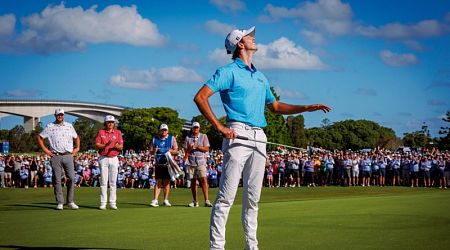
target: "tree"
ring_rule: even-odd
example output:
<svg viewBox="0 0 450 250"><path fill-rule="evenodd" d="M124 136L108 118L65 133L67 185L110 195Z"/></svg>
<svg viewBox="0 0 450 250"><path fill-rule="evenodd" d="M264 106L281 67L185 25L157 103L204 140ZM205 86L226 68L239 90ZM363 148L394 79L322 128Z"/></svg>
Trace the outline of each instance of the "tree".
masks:
<svg viewBox="0 0 450 250"><path fill-rule="evenodd" d="M415 148L420 148L431 147L430 141L431 142L433 141L432 140L430 136L430 133L426 124L427 123L423 123L421 130L410 133L404 133L404 135L403 142L405 146L407 146Z"/></svg>
<svg viewBox="0 0 450 250"><path fill-rule="evenodd" d="M80 138L80 151L84 151L91 150L95 149L95 138L97 133L99 129L103 128L103 124L97 121L85 118L77 118L73 124L75 130Z"/></svg>
<svg viewBox="0 0 450 250"><path fill-rule="evenodd" d="M450 128L448 127L441 127L439 131L439 134L444 136L438 139L438 144L439 148L444 149L450 149ZM446 116L447 117L442 118L443 121L448 122L450 123L450 111L447 111Z"/></svg>
<svg viewBox="0 0 450 250"><path fill-rule="evenodd" d="M305 134L304 125L304 118L301 114L297 116L288 116L286 120L288 132L289 136L290 135L293 145L297 147L306 148L307 144L307 139Z"/></svg>
<svg viewBox="0 0 450 250"><path fill-rule="evenodd" d="M25 132L24 127L20 125L17 125L14 127L9 131L8 138L10 150L12 152L26 152L27 144L31 144L29 140L25 140L25 135L24 137ZM36 143L36 139L32 141L32 143Z"/></svg>
<svg viewBox="0 0 450 250"><path fill-rule="evenodd" d="M374 148L378 146L384 147L392 145L396 134L392 129L383 127L374 122L365 120L345 120L320 128L309 129L305 130L309 146L320 147L331 149L350 149L355 150L365 148Z"/></svg>
<svg viewBox="0 0 450 250"><path fill-rule="evenodd" d="M201 128L201 132L207 135L210 143L210 148L213 149L221 149L222 145L223 138L221 134L215 129L212 126L206 119L203 115L199 115L192 118L192 122L196 121L200 123ZM219 121L223 124L227 123L226 122L226 116L222 116L224 117L219 118Z"/></svg>
<svg viewBox="0 0 450 250"><path fill-rule="evenodd" d="M265 110L265 117L268 125L264 130L268 140L274 142L284 144L291 144L290 135L289 137L288 131L284 117L282 115L273 113L266 107ZM280 98L276 93L273 87L269 87L276 98L277 102ZM269 150L275 147L271 145L266 146Z"/></svg>
<svg viewBox="0 0 450 250"><path fill-rule="evenodd" d="M168 125L171 134L177 137L177 139L181 140L182 130L183 121L178 116L178 112L172 109L165 107L156 107L154 108L145 108L124 110L121 117L119 119L119 125L120 129L123 133L125 144L125 148L142 149L148 148L153 137L158 134L160 124L164 123Z"/></svg>

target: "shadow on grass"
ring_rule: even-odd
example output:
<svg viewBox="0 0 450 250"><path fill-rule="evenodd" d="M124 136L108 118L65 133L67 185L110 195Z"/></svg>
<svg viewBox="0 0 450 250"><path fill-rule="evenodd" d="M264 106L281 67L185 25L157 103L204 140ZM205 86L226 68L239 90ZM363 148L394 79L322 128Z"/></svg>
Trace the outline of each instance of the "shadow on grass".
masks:
<svg viewBox="0 0 450 250"><path fill-rule="evenodd" d="M14 210L18 210L17 208L25 208L23 209L21 210L27 210L26 208L38 208L43 209L56 210L56 203L50 203L46 202L48 203L41 203L21 204L13 204L5 206L6 207L12 207L16 208ZM81 208L94 209L98 209L98 207L92 206L78 206ZM9 209L0 208L0 211L8 211ZM66 206L64 210L73 210L71 209L67 207Z"/></svg>
<svg viewBox="0 0 450 250"><path fill-rule="evenodd" d="M41 247L30 247L26 246L8 245L0 245L0 249L5 248L9 249L24 250L42 250L51 249L49 250L58 249L76 250L91 249L96 249L115 250L133 250L133 249L113 248L105 248L85 247L59 247L61 246L53 247L49 246Z"/></svg>

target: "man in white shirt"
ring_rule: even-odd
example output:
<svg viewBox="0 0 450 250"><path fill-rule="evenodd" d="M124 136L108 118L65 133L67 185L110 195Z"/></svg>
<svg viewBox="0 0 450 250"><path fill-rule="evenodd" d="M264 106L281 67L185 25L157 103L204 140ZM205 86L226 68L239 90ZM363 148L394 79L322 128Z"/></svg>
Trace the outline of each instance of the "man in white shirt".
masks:
<svg viewBox="0 0 450 250"><path fill-rule="evenodd" d="M80 208L74 203L74 179L75 175L74 166L74 157L78 152L80 148L80 139L72 125L64 121L64 110L60 108L55 110L55 121L48 124L38 136L38 143L41 148L51 159L50 160L53 172L53 182L57 204L56 210L63 210L64 199L61 182L63 168L67 178L67 205L72 209L76 209ZM47 137L50 145L50 150L45 146L44 141ZM75 141L75 148L72 146Z"/></svg>

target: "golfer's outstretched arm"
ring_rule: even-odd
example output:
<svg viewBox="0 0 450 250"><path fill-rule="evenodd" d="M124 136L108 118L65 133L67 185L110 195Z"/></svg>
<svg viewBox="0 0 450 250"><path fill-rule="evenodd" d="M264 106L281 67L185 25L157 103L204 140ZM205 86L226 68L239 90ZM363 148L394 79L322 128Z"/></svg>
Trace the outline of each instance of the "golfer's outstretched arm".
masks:
<svg viewBox="0 0 450 250"><path fill-rule="evenodd" d="M322 104L302 105L296 105L288 104L277 101L267 105L268 109L277 114L295 114L305 112L309 112L321 110L326 113L330 111L332 109L326 105Z"/></svg>
<svg viewBox="0 0 450 250"><path fill-rule="evenodd" d="M202 114L209 122L211 124L225 137L228 138L234 138L237 136L236 135L233 130L229 129L222 125L213 112L210 106L209 101L209 97L214 94L213 92L208 86L204 85L198 92L195 97L194 100L199 110Z"/></svg>

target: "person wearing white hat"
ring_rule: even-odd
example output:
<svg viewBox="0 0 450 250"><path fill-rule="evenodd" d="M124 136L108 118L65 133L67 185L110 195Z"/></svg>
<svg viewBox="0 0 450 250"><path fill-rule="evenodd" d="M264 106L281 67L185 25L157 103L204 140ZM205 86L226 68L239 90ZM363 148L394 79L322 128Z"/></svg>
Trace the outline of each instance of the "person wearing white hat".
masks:
<svg viewBox="0 0 450 250"><path fill-rule="evenodd" d="M107 186L109 181L109 188L110 192L109 203L111 209L117 210L116 185L119 163L118 157L117 157L123 148L123 140L121 131L116 128L115 121L115 117L111 115L106 115L104 119L104 128L99 130L95 140L96 146L99 151L100 156L98 160L100 167L100 209L105 211L107 202Z"/></svg>
<svg viewBox="0 0 450 250"><path fill-rule="evenodd" d="M155 207L159 207L158 198L162 187L163 190L164 197L163 206L170 207L171 205L168 199L170 191L170 183L171 179L168 168L168 158L164 155L168 152L175 156L178 152L178 146L175 137L169 134L169 129L167 124L161 124L159 128L159 135L154 137L152 140L152 143L150 147L150 153L155 156L155 178L157 182L153 191L153 199L150 204L150 206Z"/></svg>
<svg viewBox="0 0 450 250"><path fill-rule="evenodd" d="M222 148L224 156L223 169L220 181L219 190L212 211L210 225L210 249L225 249L225 227L230 209L234 201L241 175L243 180L242 221L246 243L245 249L258 249L257 228L258 205L263 181L266 156L266 144L256 142L251 140L268 141L263 129L267 124L264 113L266 107L276 114L294 114L303 112L320 110L327 112L331 109L324 104L304 105L292 105L277 101L270 88L269 81L252 63L254 53L258 50L255 40L255 27L246 30L237 29L230 32L225 40L225 46L227 53L232 55L233 62L218 69L214 75L203 85L194 98L195 103L202 114L224 138ZM226 126L220 123L210 106L209 99L215 92L219 92L226 113L227 121ZM246 137L250 140L236 140L237 135Z"/></svg>
<svg viewBox="0 0 450 250"><path fill-rule="evenodd" d="M74 157L78 152L80 148L80 139L72 125L72 124L64 121L64 110L61 108L57 108L54 113L55 117L55 121L47 125L37 138L40 147L50 158L53 174L53 183L57 204L56 210L63 210L64 202L61 180L63 169L67 177L66 183L67 191L67 205L72 209L76 209L80 208L74 203L74 179L75 175L74 166ZM44 139L48 138L50 149L44 144ZM72 146L75 142L75 148Z"/></svg>
<svg viewBox="0 0 450 250"><path fill-rule="evenodd" d="M198 190L197 183L198 179L204 195L205 207L213 207L209 199L208 187L207 174L207 159L206 155L209 151L210 144L208 138L206 134L200 133L200 124L197 122L193 122L191 132L185 138L183 147L186 153L185 160L188 167L189 175L191 179L191 189L193 200L188 206L191 207L198 207L197 190Z"/></svg>

